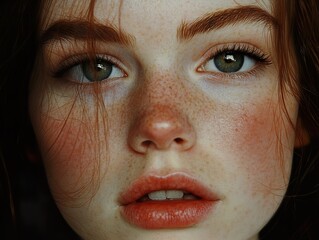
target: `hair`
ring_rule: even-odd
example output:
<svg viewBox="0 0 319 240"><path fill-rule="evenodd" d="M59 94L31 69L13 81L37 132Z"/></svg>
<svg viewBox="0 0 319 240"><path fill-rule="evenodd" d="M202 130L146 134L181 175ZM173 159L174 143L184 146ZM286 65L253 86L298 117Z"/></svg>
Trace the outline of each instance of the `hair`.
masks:
<svg viewBox="0 0 319 240"><path fill-rule="evenodd" d="M34 152L36 144L28 114L28 89L29 81L35 62L38 44L37 35L39 19L42 4L42 0L17 0L11 1L1 1L0 27L2 35L0 39L1 52L0 69L1 76L0 85L0 160L0 204L1 218L0 227L1 231L0 238L12 240L17 239L77 239L58 212L49 193L43 168L41 164L27 160L26 155L33 155L27 158L36 160Z"/></svg>
<svg viewBox="0 0 319 240"><path fill-rule="evenodd" d="M280 24L277 30L275 39L276 43L276 50L279 55L278 57L279 79L286 79L288 85L299 102L299 118L301 122L301 127L306 131L309 136L309 144L303 148L295 149L293 161L293 166L287 193L280 207L269 223L260 233L260 239L286 239L297 240L308 239L310 240L319 238L319 150L319 27L319 18L319 2L316 0L285 0L281 1L276 1L275 17L279 20ZM293 58L297 60L295 66L289 62ZM286 42L288 38L292 40L292 43ZM291 50L290 43L293 51Z"/></svg>
<svg viewBox="0 0 319 240"><path fill-rule="evenodd" d="M299 111L300 124L309 136L309 144L294 151L293 167L287 193L280 207L271 220L260 233L260 239L309 239L319 239L319 111L319 2L315 0L280 0L275 2L274 11L275 17L279 22L274 34L275 49L278 55L277 59L278 63L281 94L287 89L296 97L300 104ZM43 4L42 0L17 1L3 1L1 8L0 20L2 37L0 39L1 53L0 71L1 75L0 86L0 156L1 160L0 171L1 182L0 193L5 197L0 208L5 214L1 216L1 226L5 228L2 232L5 238L12 239L16 238L23 239L29 230L23 217L25 213L21 204L21 199L26 196L24 192L31 189L24 185L22 181L40 179L40 183L36 186L46 194L48 194L44 171L41 164L32 162L26 160L26 154L36 157L37 146L28 115L28 88L34 66L39 45L38 32ZM46 239L62 239L60 235L43 233ZM61 223L62 228L67 232L68 240L77 237ZM57 213L51 214L49 212L45 212L62 222L62 218ZM50 233L54 234L55 230L45 228ZM48 205L52 205L53 201L50 197ZM90 5L91 11L94 6L94 0ZM17 227L21 235L15 234ZM33 191L40 190L33 187ZM95 18L89 18L91 22Z"/></svg>

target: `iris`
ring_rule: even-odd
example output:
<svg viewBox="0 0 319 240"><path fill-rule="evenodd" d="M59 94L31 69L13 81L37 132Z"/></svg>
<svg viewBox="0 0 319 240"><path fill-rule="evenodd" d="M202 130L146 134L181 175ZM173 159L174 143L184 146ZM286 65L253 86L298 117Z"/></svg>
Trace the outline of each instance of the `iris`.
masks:
<svg viewBox="0 0 319 240"><path fill-rule="evenodd" d="M84 62L81 66L84 75L89 81L93 82L97 81L101 81L108 78L111 74L113 70L113 64L110 62L103 59L97 59L93 62L89 61Z"/></svg>
<svg viewBox="0 0 319 240"><path fill-rule="evenodd" d="M242 53L234 52L223 52L214 57L214 62L217 69L222 72L229 73L235 72L239 71L242 67L244 63L244 59L245 57Z"/></svg>

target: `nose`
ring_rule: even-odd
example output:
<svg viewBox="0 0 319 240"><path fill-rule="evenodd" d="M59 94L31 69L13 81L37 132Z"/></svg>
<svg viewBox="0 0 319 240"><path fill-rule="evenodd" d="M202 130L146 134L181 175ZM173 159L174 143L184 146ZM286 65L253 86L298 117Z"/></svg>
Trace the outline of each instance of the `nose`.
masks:
<svg viewBox="0 0 319 240"><path fill-rule="evenodd" d="M186 116L179 111L175 110L164 105L158 105L147 109L145 111L138 115L130 129L128 140L129 145L137 152L144 153L151 149L162 150L174 149L180 151L184 151L190 149L194 145L196 136L193 128Z"/></svg>

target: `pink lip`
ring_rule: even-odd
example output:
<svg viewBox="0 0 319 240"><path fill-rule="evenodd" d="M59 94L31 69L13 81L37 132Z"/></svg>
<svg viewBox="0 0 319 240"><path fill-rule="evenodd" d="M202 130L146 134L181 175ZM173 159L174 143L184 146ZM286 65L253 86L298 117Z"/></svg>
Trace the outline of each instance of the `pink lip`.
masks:
<svg viewBox="0 0 319 240"><path fill-rule="evenodd" d="M194 178L184 173L174 173L164 176L152 175L144 176L138 179L125 191L120 196L119 202L121 206L121 215L129 223L142 228L149 229L176 228L184 228L192 226L202 221L208 215L220 199L204 185ZM188 200L176 200L150 201L140 202L139 199L151 192L160 190L180 190L188 192L198 197L200 199Z"/></svg>

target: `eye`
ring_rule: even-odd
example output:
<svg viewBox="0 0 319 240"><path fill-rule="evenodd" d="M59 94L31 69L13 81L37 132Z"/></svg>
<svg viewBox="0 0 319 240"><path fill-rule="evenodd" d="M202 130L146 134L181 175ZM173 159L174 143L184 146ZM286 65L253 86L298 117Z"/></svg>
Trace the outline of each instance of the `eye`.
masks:
<svg viewBox="0 0 319 240"><path fill-rule="evenodd" d="M53 77L58 78L68 79L69 81L81 83L86 83L99 82L107 80L125 77L126 73L120 68L121 64L114 58L109 56L102 57L98 56L92 60L85 56L75 56L61 63L57 70L52 72Z"/></svg>
<svg viewBox="0 0 319 240"><path fill-rule="evenodd" d="M203 65L204 70L209 71L213 71L227 73L244 72L248 71L252 69L256 63L257 62L253 58L248 56L243 53L234 51L227 51L220 53L215 56L208 61Z"/></svg>
<svg viewBox="0 0 319 240"><path fill-rule="evenodd" d="M260 50L252 46L248 45L236 44L231 45L227 45L222 47L211 54L207 61L202 64L198 70L200 72L221 73L224 74L242 74L250 72L258 66L271 64L270 57L265 54Z"/></svg>
<svg viewBox="0 0 319 240"><path fill-rule="evenodd" d="M82 83L92 82L96 82L108 79L124 77L125 75L123 71L118 67L110 61L105 59L99 58L98 58L93 61L86 60L76 65L70 69L70 77L75 80Z"/></svg>

